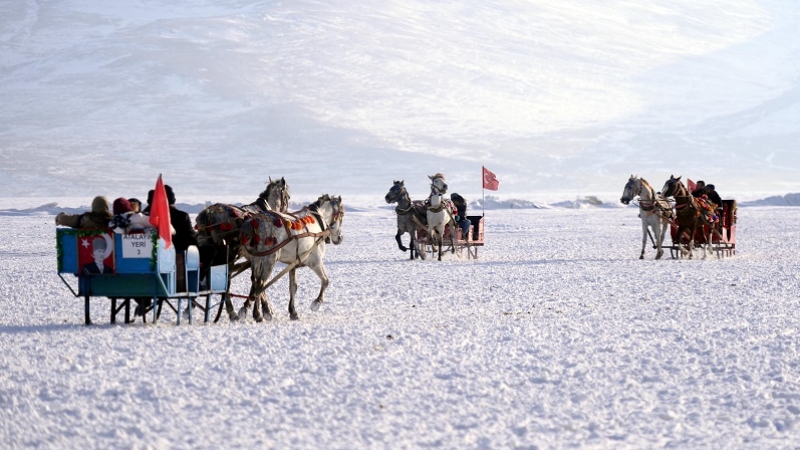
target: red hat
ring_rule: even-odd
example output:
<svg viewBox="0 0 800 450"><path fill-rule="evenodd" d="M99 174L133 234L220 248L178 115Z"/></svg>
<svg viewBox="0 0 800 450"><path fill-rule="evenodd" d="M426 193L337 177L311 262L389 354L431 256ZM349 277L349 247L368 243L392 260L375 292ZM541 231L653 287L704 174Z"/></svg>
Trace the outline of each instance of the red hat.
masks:
<svg viewBox="0 0 800 450"><path fill-rule="evenodd" d="M132 208L129 201L125 198L117 198L113 203L113 214L116 215L121 214L132 211Z"/></svg>

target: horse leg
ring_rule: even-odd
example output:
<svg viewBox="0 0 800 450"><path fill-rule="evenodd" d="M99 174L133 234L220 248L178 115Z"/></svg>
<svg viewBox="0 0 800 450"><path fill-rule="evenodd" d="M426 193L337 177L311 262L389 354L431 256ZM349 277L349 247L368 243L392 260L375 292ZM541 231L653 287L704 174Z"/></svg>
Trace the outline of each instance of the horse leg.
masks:
<svg viewBox="0 0 800 450"><path fill-rule="evenodd" d="M686 226L679 222L677 233L677 244L679 257L682 258L686 253L686 248L685 250L682 243L683 241L683 234L686 230Z"/></svg>
<svg viewBox="0 0 800 450"><path fill-rule="evenodd" d="M705 238L705 243L703 247L703 259L706 259L709 254L713 254L712 244L713 234L713 230L709 229L709 233ZM713 223L708 226L713 227Z"/></svg>
<svg viewBox="0 0 800 450"><path fill-rule="evenodd" d="M451 240L451 253L455 255L456 245L456 232L460 236L462 232L460 226L453 221L452 221L450 226L451 228L451 232L450 236Z"/></svg>
<svg viewBox="0 0 800 450"><path fill-rule="evenodd" d="M443 232L444 234L443 226L441 231L437 230L438 253L438 261L441 261L442 257L443 237Z"/></svg>
<svg viewBox="0 0 800 450"><path fill-rule="evenodd" d="M320 259L317 264L308 265L312 270L317 275L321 282L320 289L318 296L312 303L311 306L312 311L317 311L321 305L324 301L324 294L327 287L329 283L329 279L327 275L325 267L322 261Z"/></svg>
<svg viewBox="0 0 800 450"><path fill-rule="evenodd" d="M648 225L644 218L642 218L642 244L641 251L639 259L644 259L647 240L648 230Z"/></svg>
<svg viewBox="0 0 800 450"><path fill-rule="evenodd" d="M669 224L659 219L656 226L656 233L657 249L656 260L660 259L664 253L663 248L663 244L667 228L668 228Z"/></svg>
<svg viewBox="0 0 800 450"><path fill-rule="evenodd" d="M402 234L405 232L398 228L398 229L397 233L395 237L398 245L398 248L404 252L406 252L408 249L403 245L402 240Z"/></svg>
<svg viewBox="0 0 800 450"><path fill-rule="evenodd" d="M239 319L238 315L234 309L233 303L230 295L225 295L225 307L230 321L238 321ZM252 285L251 290L252 292Z"/></svg>
<svg viewBox="0 0 800 450"><path fill-rule="evenodd" d="M691 233L690 237L688 251L689 249L689 254L688 259L693 259L694 251L694 240L696 231L696 227L697 223L696 220L691 228Z"/></svg>
<svg viewBox="0 0 800 450"><path fill-rule="evenodd" d="M235 320L245 320L250 308L255 301L256 297L256 293L258 281L257 278L256 263L251 263L251 286L249 291L248 296L243 305L239 310ZM230 316L233 309L233 305L231 305L231 310L228 311Z"/></svg>
<svg viewBox="0 0 800 450"><path fill-rule="evenodd" d="M255 302L259 303L254 310L254 319L259 322L265 318L270 321L272 317L272 310L266 295L266 286L273 269L275 262L274 258L260 257L254 259L251 269L252 275L252 285L250 294L244 305L239 311L239 319L244 320L250 307Z"/></svg>
<svg viewBox="0 0 800 450"><path fill-rule="evenodd" d="M299 316L295 307L295 295L298 287L297 283L296 268L294 268L289 271L289 288L290 298L288 308L289 314L291 320L298 320Z"/></svg>
<svg viewBox="0 0 800 450"><path fill-rule="evenodd" d="M409 231L410 239L410 259L412 260L416 259L419 255L419 251L415 237L415 230L411 230L413 231Z"/></svg>

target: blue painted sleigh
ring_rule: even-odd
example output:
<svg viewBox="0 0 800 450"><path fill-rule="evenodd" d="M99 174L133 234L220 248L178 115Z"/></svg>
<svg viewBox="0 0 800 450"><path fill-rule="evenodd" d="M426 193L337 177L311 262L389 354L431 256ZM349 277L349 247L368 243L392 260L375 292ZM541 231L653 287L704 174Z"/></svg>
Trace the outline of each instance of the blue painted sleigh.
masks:
<svg viewBox="0 0 800 450"><path fill-rule="evenodd" d="M217 295L223 298L227 293L229 282L227 265L211 266L208 275L208 286L201 290L200 283L201 274L198 249L192 245L187 251L177 255L174 246L166 250L155 229L125 234L116 234L107 229L84 229L58 228L56 232L57 242L58 275L74 296L84 298L85 324L91 325L90 306L92 297L105 297L111 300L110 322L115 324L117 314L124 309L125 323L130 323L131 300L152 300L147 311L152 313L152 323L156 323L165 304L177 314L177 324L181 323L183 300L187 300L188 321L192 323L192 311L198 306L205 314L205 322L209 322L212 296ZM87 247L90 240L100 238L109 242L113 241L113 249L106 258L111 273L90 273L80 262L80 246ZM78 281L74 288L75 280L69 281L63 276L72 274ZM205 296L204 305L196 300Z"/></svg>

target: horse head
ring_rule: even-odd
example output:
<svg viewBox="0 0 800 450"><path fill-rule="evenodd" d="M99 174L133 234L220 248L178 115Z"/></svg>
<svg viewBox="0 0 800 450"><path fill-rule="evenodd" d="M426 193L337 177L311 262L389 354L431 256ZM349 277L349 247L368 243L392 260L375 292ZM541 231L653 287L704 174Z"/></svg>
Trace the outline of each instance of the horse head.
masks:
<svg viewBox="0 0 800 450"><path fill-rule="evenodd" d="M670 197L674 197L677 195L681 195L685 192L685 188L680 180L681 176L675 178L672 174L669 180L666 181L661 191L662 197L666 198Z"/></svg>
<svg viewBox="0 0 800 450"><path fill-rule="evenodd" d="M280 180L272 180L270 176L268 184L264 191L258 195L263 198L272 210L282 212L288 211L290 195L288 186L282 176Z"/></svg>
<svg viewBox="0 0 800 450"><path fill-rule="evenodd" d="M641 190L641 180L637 177L635 175L631 175L623 190L622 198L620 198L620 202L627 206L634 197L640 194Z"/></svg>
<svg viewBox="0 0 800 450"><path fill-rule="evenodd" d="M431 181L431 188L432 194L446 194L448 187L445 182L444 177L440 172L436 174L428 177Z"/></svg>
<svg viewBox="0 0 800 450"><path fill-rule="evenodd" d="M341 196L333 197L327 194L323 194L314 204L316 210L322 220L328 228L330 234L328 239L335 245L339 245L343 241L342 224L345 212L345 208L342 202Z"/></svg>
<svg viewBox="0 0 800 450"><path fill-rule="evenodd" d="M398 202L403 196L405 192L404 181L402 180L400 181L394 181L392 186L388 192L385 197L385 201L389 204Z"/></svg>

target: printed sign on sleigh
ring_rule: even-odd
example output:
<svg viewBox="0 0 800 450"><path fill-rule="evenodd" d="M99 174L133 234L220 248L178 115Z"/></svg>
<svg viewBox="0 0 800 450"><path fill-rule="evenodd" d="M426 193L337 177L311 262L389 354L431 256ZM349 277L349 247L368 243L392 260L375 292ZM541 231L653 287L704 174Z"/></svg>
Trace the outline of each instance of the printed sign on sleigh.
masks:
<svg viewBox="0 0 800 450"><path fill-rule="evenodd" d="M132 233L120 235L121 239L122 255L123 258L151 258L153 253L153 239L149 233Z"/></svg>

